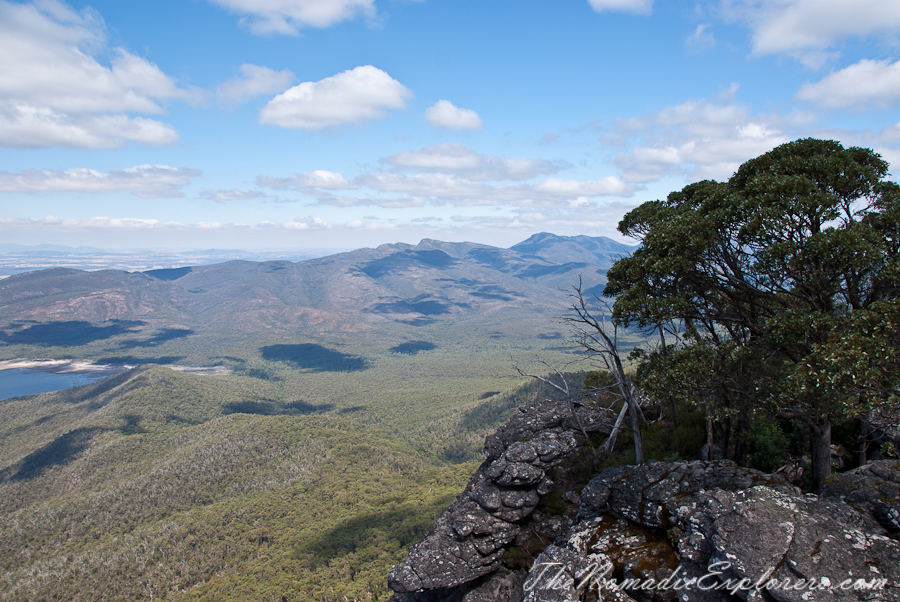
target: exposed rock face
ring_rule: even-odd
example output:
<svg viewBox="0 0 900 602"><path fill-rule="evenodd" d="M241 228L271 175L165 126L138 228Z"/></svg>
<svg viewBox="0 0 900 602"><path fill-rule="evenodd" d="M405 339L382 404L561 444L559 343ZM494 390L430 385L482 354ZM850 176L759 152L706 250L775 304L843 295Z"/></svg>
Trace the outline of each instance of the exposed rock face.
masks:
<svg viewBox="0 0 900 602"><path fill-rule="evenodd" d="M454 503L437 519L435 527L422 542L412 547L406 560L393 568L387 581L392 590L401 594L434 590L432 600L445 599L449 592L442 591L469 583L500 568L502 555L520 532L520 523L533 512L541 497L554 489L550 471L579 446L568 405L556 402L544 402L521 408L507 424L485 440L486 459ZM579 405L576 410L580 422L589 431L608 430L603 413L597 408ZM510 581L510 592L520 592L524 574ZM426 599L421 597L399 598L408 601Z"/></svg>
<svg viewBox="0 0 900 602"><path fill-rule="evenodd" d="M882 460L831 477L826 485L825 496L841 499L862 512L873 517L887 530L894 533L900 532L900 460Z"/></svg>
<svg viewBox="0 0 900 602"><path fill-rule="evenodd" d="M768 475L727 462L653 463L607 469L581 489L570 480L559 490L563 464L577 455L579 439L563 405L544 403L525 408L485 443L488 458L424 541L411 548L408 559L394 567L388 580L398 602L540 602L585 600L659 602L798 602L871 600L896 602L900 596L900 461L880 461L832 478L823 497L804 495L776 475ZM551 489L569 511L555 516L534 509L545 508ZM602 423L601 416L581 407L581 421L595 431ZM523 546L533 555L526 564L514 552L526 555Z"/></svg>

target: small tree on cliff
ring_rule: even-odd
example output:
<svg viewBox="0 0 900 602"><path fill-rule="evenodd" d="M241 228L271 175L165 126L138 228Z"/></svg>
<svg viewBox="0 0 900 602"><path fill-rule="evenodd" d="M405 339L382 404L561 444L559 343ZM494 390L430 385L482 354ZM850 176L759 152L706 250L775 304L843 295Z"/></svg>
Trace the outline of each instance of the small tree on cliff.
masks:
<svg viewBox="0 0 900 602"><path fill-rule="evenodd" d="M631 256L618 261L608 272L607 294L617 296L613 315L622 323L650 327L675 320L684 321L689 341L713 353L726 349L728 370L713 376L733 379L708 387L710 391L729 391L734 399L719 404L765 405L783 417L803 420L811 432L814 491L820 492L830 471L830 425L838 418L855 416L876 405L897 403L900 308L897 301L900 282L900 187L886 179L888 164L869 149L842 147L838 142L807 139L788 143L742 165L727 183L702 181L670 194L666 201L646 202L625 216L618 226L621 233L642 240L642 247ZM682 371L688 382L695 370ZM674 354L693 352L686 347Z"/></svg>

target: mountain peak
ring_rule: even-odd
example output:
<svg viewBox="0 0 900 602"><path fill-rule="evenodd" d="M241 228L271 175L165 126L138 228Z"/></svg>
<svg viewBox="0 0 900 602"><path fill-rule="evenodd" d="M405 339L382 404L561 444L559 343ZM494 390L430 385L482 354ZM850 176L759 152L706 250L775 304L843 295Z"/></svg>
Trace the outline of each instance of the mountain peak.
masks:
<svg viewBox="0 0 900 602"><path fill-rule="evenodd" d="M561 236L546 232L539 232L526 240L511 247L510 250L525 254L534 255L556 263L579 262L585 262L608 268L620 257L631 254L637 247L623 244L607 237L592 237L583 235L575 236Z"/></svg>

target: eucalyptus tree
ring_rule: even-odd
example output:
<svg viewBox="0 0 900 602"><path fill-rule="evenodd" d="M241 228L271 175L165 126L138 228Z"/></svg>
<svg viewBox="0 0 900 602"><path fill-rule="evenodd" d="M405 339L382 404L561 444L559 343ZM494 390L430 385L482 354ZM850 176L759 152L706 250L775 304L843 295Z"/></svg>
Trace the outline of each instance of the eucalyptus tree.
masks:
<svg viewBox="0 0 900 602"><path fill-rule="evenodd" d="M870 149L846 148L834 141L805 139L787 143L743 164L727 182L702 181L670 194L665 201L648 201L624 216L618 231L641 241L642 247L610 268L605 294L616 296L613 316L621 323L651 328L676 321L685 325L686 343L648 366L650 374L712 399L721 411L742 413L768 408L782 417L799 419L809 427L812 453L813 491L820 492L830 471L831 424L839 418L857 416L871 408L894 406L898 403L900 324L898 289L900 282L900 188L888 179L888 164ZM664 373L675 361L683 368L674 374Z"/></svg>

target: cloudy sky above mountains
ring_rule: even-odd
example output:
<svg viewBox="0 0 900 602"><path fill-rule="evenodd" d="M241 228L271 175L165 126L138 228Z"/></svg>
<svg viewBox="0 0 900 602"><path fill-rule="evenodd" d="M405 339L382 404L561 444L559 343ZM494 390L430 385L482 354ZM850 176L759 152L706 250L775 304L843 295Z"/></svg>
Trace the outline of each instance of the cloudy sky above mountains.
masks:
<svg viewBox="0 0 900 602"><path fill-rule="evenodd" d="M791 139L813 136L869 147L900 167L900 4L894 0L702 0L694 3L657 0L190 0L0 1L0 240L7 243L89 245L101 247L350 248L426 238L475 241L506 247L536 232L617 236L615 226L624 211L700 178L726 179L743 162Z"/></svg>

